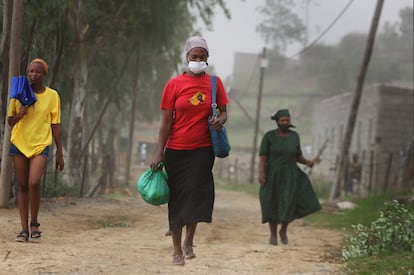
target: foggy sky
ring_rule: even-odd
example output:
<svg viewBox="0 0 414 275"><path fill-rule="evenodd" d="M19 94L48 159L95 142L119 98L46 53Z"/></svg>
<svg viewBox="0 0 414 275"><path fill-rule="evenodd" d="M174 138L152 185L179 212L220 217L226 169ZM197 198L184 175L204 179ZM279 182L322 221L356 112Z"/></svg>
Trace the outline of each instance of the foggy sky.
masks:
<svg viewBox="0 0 414 275"><path fill-rule="evenodd" d="M264 46L266 46L260 35L256 32L256 28L261 22L261 15L256 11L256 7L263 6L265 0L225 0L232 16L231 20L226 19L222 11L218 9L214 18L213 25L213 30L209 31L203 28L203 36L208 42L210 53L209 63L215 67L216 71L223 79L230 75L233 67L234 52L261 53ZM373 0L355 0L346 12L324 37L318 43L330 44L334 44L338 43L341 37L351 32L359 32L368 33L370 25L377 1ZM349 0L316 0L317 4L310 6L309 15L309 42L311 42L330 25L346 5L348 4ZM379 32L386 21L395 22L399 20L399 10L404 7L413 7L413 0L386 0L382 11ZM288 55L297 53L301 48L298 46L293 46L288 49L287 54ZM304 21L305 15L305 10L300 8L297 12Z"/></svg>

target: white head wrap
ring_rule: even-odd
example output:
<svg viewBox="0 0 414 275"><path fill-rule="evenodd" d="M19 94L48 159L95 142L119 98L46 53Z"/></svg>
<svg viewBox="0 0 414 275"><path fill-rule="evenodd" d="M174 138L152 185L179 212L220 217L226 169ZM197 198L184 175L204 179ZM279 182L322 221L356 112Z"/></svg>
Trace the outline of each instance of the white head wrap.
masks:
<svg viewBox="0 0 414 275"><path fill-rule="evenodd" d="M189 51L194 48L201 47L199 48L204 48L208 53L209 51L206 40L204 38L197 36L193 36L188 39L185 44L185 51L187 56L189 52Z"/></svg>

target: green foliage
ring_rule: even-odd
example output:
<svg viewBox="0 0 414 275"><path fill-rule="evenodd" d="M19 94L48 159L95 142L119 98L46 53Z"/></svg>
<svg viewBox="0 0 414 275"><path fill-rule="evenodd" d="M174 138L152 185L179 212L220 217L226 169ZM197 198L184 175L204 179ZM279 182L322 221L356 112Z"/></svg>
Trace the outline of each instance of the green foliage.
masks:
<svg viewBox="0 0 414 275"><path fill-rule="evenodd" d="M411 252L397 252L399 253L387 252L389 253L384 253L379 256L364 256L347 261L347 267L349 274L368 275L375 274L379 275L398 274L406 274L404 275L412 274L414 270L414 254Z"/></svg>
<svg viewBox="0 0 414 275"><path fill-rule="evenodd" d="M335 207L331 207L330 204L323 204L322 210L315 213L304 218L306 222L316 226L340 230L344 229L349 232L353 229L352 224L360 224L370 229L372 223L378 219L378 213L384 210L384 201L389 201L396 197L407 196L407 194L387 193L387 194L351 199L358 207L351 210L339 210ZM363 256L356 258L350 258L347 263L348 274L409 274L414 271L414 254L410 251L397 250L392 252L386 251L382 251L380 255ZM414 213L414 203L404 204L409 213ZM338 251L338 257L341 257L341 251Z"/></svg>
<svg viewBox="0 0 414 275"><path fill-rule="evenodd" d="M365 226L361 224L352 225L352 231L348 236L349 244L342 249L342 259L347 260L364 256L380 255L385 252L405 251L414 252L414 213L410 212L405 206L397 201L385 202L386 210L381 212L379 218L373 222L372 222L370 226Z"/></svg>
<svg viewBox="0 0 414 275"><path fill-rule="evenodd" d="M78 2L74 0L39 1L27 0L25 4L25 12L22 59L22 74L24 74L29 60L35 57L41 57L49 63L50 71L47 81L60 92L62 105L62 120L64 124L70 116L74 78L76 74L73 70L78 54L78 46L81 42L85 46L87 62L87 85L89 120L96 121L94 115L99 112L104 101L109 100L120 107L130 102L131 95L136 89L138 76L139 96L138 114L143 120L151 121L158 112L158 105L164 83L177 71L177 66L183 62L181 55L185 39L196 32L194 23L197 15L201 16L207 26L211 25L214 11L217 6L224 10L226 16L231 17L223 0L206 0L202 1L176 0L173 5L167 0L131 0L119 1L103 0ZM120 108L127 112L129 108Z"/></svg>

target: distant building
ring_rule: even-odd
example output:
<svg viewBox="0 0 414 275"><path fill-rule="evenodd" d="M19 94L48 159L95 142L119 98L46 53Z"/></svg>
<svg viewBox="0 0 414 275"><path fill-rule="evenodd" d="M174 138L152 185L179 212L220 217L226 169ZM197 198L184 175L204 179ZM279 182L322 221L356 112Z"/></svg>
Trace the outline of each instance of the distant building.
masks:
<svg viewBox="0 0 414 275"><path fill-rule="evenodd" d="M248 53L236 52L234 56L233 72L233 76L237 78L238 77L250 76L252 73L257 74L254 76L259 76L259 64L260 58L259 54Z"/></svg>
<svg viewBox="0 0 414 275"><path fill-rule="evenodd" d="M350 149L349 156L355 153L359 154L362 165L362 175L361 182L365 184L365 190L371 184L373 188L377 186L381 187L385 184L394 185L400 175L408 147L414 138L414 94L413 85L379 84L367 88L363 91ZM314 155L328 138L327 146L322 156L322 162L315 167L315 172L325 176L334 177L335 168L339 157L353 98L353 93L346 93L325 99L315 104L313 111L312 149Z"/></svg>

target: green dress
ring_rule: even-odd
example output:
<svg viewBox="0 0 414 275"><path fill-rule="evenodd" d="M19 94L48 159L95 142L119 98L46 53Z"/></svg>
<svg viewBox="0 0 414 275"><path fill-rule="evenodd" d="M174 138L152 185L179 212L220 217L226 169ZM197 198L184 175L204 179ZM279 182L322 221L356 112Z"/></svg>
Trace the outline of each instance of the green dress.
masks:
<svg viewBox="0 0 414 275"><path fill-rule="evenodd" d="M299 136L296 132L289 130L289 135L285 136L280 136L275 129L266 133L262 140L259 153L260 156L267 156L267 161L265 169L266 177L266 183L260 187L260 201L262 213L262 223L270 222L278 224L283 223L288 223L296 219L303 217L321 209L321 207L308 177L297 165L297 158L302 155L300 144L300 140Z"/></svg>

